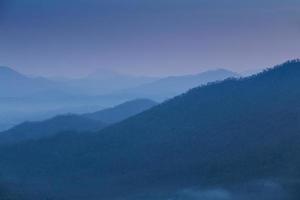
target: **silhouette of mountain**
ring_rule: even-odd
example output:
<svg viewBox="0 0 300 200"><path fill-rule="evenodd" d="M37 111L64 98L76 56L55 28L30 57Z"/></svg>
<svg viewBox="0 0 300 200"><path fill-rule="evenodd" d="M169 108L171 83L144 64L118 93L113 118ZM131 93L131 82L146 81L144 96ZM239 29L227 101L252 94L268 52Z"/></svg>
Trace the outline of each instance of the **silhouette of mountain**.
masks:
<svg viewBox="0 0 300 200"><path fill-rule="evenodd" d="M79 115L70 114L66 115L60 115L43 121L33 122L26 122L16 126L6 131L0 133L0 144L6 144L4 145L35 139L39 139L52 136L56 134L61 132L74 131L80 132L85 131L96 131L101 129L110 124L118 122L149 109L158 103L156 103L148 99L138 99L129 101L111 108L105 109L97 112Z"/></svg>
<svg viewBox="0 0 300 200"><path fill-rule="evenodd" d="M231 71L223 69L218 69L216 70L207 71L194 75L176 76L172 76L160 79L156 81L136 87L127 91L128 93L137 94L140 96L160 100L164 100L168 98L171 98L184 92L192 88L196 87L212 82L223 80L227 78L234 77L239 77L240 75Z"/></svg>
<svg viewBox="0 0 300 200"><path fill-rule="evenodd" d="M299 186L300 120L300 61L296 60L284 64L251 77L240 79L230 79L196 88L152 108L142 113L95 133L66 133L44 140L28 142L0 149L0 170L6 176L2 179L14 180L20 184L44 197L49 195L55 199L106 199L110 200L123 199L129 200L146 199L228 199L232 200L249 199L267 200L276 199L295 200L300 198Z"/></svg>
<svg viewBox="0 0 300 200"><path fill-rule="evenodd" d="M114 123L121 121L129 117L133 116L146 110L149 109L154 106L158 104L157 103L151 100L147 99L138 99L130 101L129 101L111 108L106 109L96 112L82 115L85 117L96 120L99 120L103 122L111 124Z"/></svg>
<svg viewBox="0 0 300 200"><path fill-rule="evenodd" d="M57 85L53 82L44 78L31 78L15 71L10 68L6 67L0 67L0 97L18 97L26 95L31 95L35 93L37 93L41 91L50 90L56 87Z"/></svg>
<svg viewBox="0 0 300 200"><path fill-rule="evenodd" d="M61 80L49 80L45 78L35 78L27 76L3 66L0 70L0 125L0 131L6 130L14 125L18 124L26 120L32 121L41 120L64 113L85 113L90 111L86 105L91 105L99 107L109 107L134 98L147 98L154 99L161 101L174 96L191 88L207 81L212 81L231 76L225 72L211 72L213 74L209 79L209 72L207 76L202 75L193 76L171 77L157 81L157 78L136 76L132 76L104 70L99 70L87 77L81 79ZM138 86L145 85L142 87Z"/></svg>
<svg viewBox="0 0 300 200"><path fill-rule="evenodd" d="M17 79L27 79L26 77L15 71L8 67L0 66L0 79L3 80L8 79L6 80Z"/></svg>
<svg viewBox="0 0 300 200"><path fill-rule="evenodd" d="M83 78L70 80L66 81L65 83L72 88L76 89L76 91L83 94L94 95L105 95L113 93L117 93L121 90L139 86L140 85L149 83L158 79L153 77L138 76L134 76L120 73L108 70L102 69L98 69L98 70Z"/></svg>
<svg viewBox="0 0 300 200"><path fill-rule="evenodd" d="M10 129L1 133L0 134L0 144L10 144L18 142L25 141L33 139L39 139L52 136L60 132L73 131L92 131L99 130L105 127L107 125L104 123L99 121L86 118L81 116L69 114L70 115L60 115L44 121L34 122L25 122Z"/></svg>
<svg viewBox="0 0 300 200"><path fill-rule="evenodd" d="M197 88L153 108L139 115L107 128L96 134L71 134L60 135L47 140L29 142L7 148L1 150L1 171L5 174L12 174L38 190L46 183L57 186L52 187L50 192L63 198L76 199L95 199L99 198L112 199L119 197L127 199L136 199L153 194L162 194L167 195L171 192L178 191L187 187L198 185L213 187L225 187L255 180L273 180L291 192L292 196L298 195L292 190L299 177L298 169L300 165L298 156L300 152L299 143L299 106L300 62L293 61L252 77L238 80L233 79ZM62 193L57 192L63 186L56 183L63 184L64 189ZM76 180L69 183L70 178ZM40 180L34 184L33 180Z"/></svg>
<svg viewBox="0 0 300 200"><path fill-rule="evenodd" d="M117 88L123 88L129 86L126 81L131 82L130 86L141 84L149 81L147 78L135 77L124 75L120 75L113 72L109 73L98 73L84 79L60 81L54 81L43 78L36 78L25 75L15 71L7 67L0 67L0 125L0 131L6 130L14 125L21 123L25 120L34 121L38 120L40 121L50 117L64 113L81 113L92 112L87 105L91 105L97 107L106 107L118 104L127 100L134 99L130 96L116 94L112 95L90 95L93 94L101 93L105 93L104 91L100 91L102 86L110 91L111 91L110 85Z"/></svg>

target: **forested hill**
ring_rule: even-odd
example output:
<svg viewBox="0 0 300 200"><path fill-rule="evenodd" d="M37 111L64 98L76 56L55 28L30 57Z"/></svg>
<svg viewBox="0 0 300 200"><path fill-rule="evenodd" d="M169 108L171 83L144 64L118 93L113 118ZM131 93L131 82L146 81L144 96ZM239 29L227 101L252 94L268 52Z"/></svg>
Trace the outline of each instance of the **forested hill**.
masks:
<svg viewBox="0 0 300 200"><path fill-rule="evenodd" d="M25 122L18 125L6 131L0 132L0 145L12 144L24 141L41 139L42 138L47 138L55 135L61 132L72 131L93 131L100 130L108 125L100 121L87 118L82 116L71 114L67 114L65 115L60 115L43 121L31 122Z"/></svg>
<svg viewBox="0 0 300 200"><path fill-rule="evenodd" d="M148 99L135 99L121 104L114 107L91 113L79 115L71 114L59 115L49 119L43 121L27 122L22 123L6 131L0 132L0 145L14 144L19 142L50 137L63 132L77 131L78 132L89 131L91 132L100 130L109 125L116 123L139 113L151 108L158 103Z"/></svg>
<svg viewBox="0 0 300 200"><path fill-rule="evenodd" d="M103 122L111 124L116 123L123 120L127 118L135 115L151 108L156 105L157 105L157 103L149 99L134 99L136 100L128 101L126 102L111 108L109 108L99 111L92 113L84 114L83 116L91 119L98 120L102 121Z"/></svg>
<svg viewBox="0 0 300 200"><path fill-rule="evenodd" d="M7 148L0 149L0 168L6 179L12 178L20 184L30 185L33 191L63 199L176 199L177 195L189 188L200 188L204 189L221 188L222 194L230 199L249 199L253 193L247 195L248 190L240 189L249 185L264 183L260 191L254 197L259 200L268 200L275 199L274 195L281 195L282 199L295 200L300 198L299 174L300 162L299 156L300 150L300 61L296 60L281 65L249 78L238 79L229 79L224 81L193 89L186 93L159 105L136 116L94 134L65 134L45 140L25 143Z"/></svg>

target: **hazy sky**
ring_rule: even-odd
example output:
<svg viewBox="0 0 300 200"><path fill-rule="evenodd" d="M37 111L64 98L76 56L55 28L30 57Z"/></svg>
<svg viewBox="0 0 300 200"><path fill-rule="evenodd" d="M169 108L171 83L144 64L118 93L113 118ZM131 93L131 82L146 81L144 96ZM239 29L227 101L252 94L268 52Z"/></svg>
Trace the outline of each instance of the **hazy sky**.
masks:
<svg viewBox="0 0 300 200"><path fill-rule="evenodd" d="M294 0L0 0L0 65L10 66L23 72L48 75L78 75L87 73L98 68L105 68L135 74L153 75L182 74L198 72L209 69L222 67L238 71L267 67L284 61L288 59L300 57L300 0Z"/></svg>

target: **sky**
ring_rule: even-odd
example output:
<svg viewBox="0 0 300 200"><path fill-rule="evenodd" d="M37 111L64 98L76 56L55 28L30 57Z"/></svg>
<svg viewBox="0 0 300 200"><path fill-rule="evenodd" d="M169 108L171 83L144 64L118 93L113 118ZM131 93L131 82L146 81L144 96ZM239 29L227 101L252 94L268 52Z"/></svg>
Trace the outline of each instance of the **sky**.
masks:
<svg viewBox="0 0 300 200"><path fill-rule="evenodd" d="M269 67L287 60L300 57L300 0L294 0L187 0L23 0L0 0L0 65L8 66L25 73L48 76L81 76L92 72L98 69L112 70L135 75L162 76L194 73L217 68L226 68L239 72Z"/></svg>

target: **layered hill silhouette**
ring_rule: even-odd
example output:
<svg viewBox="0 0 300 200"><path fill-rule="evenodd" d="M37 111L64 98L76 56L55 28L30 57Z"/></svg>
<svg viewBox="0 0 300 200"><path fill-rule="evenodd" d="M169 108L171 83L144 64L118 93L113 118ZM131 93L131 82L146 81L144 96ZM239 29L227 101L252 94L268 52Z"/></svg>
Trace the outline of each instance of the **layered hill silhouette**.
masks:
<svg viewBox="0 0 300 200"><path fill-rule="evenodd" d="M154 106L158 104L157 103L151 100L147 99L137 99L135 100L129 101L111 108L105 109L97 112L85 114L81 115L83 116L90 119L99 120L106 123L111 124L119 122L131 116L133 116L146 110L149 109Z"/></svg>
<svg viewBox="0 0 300 200"><path fill-rule="evenodd" d="M46 138L52 136L61 132L73 131L77 132L82 131L94 131L99 130L105 127L106 125L105 123L100 121L94 120L77 115L69 114L67 115L63 115L57 116L47 120L35 122L25 122L10 129L6 131L0 133L0 144L4 145L11 144L24 141L29 141L27 140Z"/></svg>
<svg viewBox="0 0 300 200"><path fill-rule="evenodd" d="M56 86L57 88L57 84L47 79L43 78L34 78L26 76L8 67L0 67L0 97L20 97L26 95L31 95L39 92L49 90L53 90Z"/></svg>
<svg viewBox="0 0 300 200"><path fill-rule="evenodd" d="M109 125L123 120L146 110L149 109L157 104L156 102L146 99L134 99L136 100L129 101L111 108L105 109L97 112L79 115L72 114L60 115L43 121L31 122L25 122L14 127L6 131L0 133L0 145L14 144L15 143L35 139L35 140L52 136L61 132L67 132L74 131L78 132L89 131L95 131L100 130Z"/></svg>
<svg viewBox="0 0 300 200"><path fill-rule="evenodd" d="M222 69L215 70L211 70L202 72L202 73L190 75L176 76L171 76L154 81L150 83L144 84L126 91L128 93L135 95L146 97L153 99L160 100L164 100L168 98L171 98L184 92L192 88L199 86L204 85L210 82L220 81L229 78L236 77L240 77L240 75L234 72L228 70Z"/></svg>
<svg viewBox="0 0 300 200"><path fill-rule="evenodd" d="M18 182L22 189L45 198L60 199L124 199L128 200L143 199L208 199L221 200L255 199L262 200L281 199L295 200L300 198L299 172L300 164L299 154L300 150L300 100L300 61L296 59L251 77L240 79L230 79L193 89L142 113L95 133L66 133L44 140L28 142L0 149L2 179Z"/></svg>
<svg viewBox="0 0 300 200"><path fill-rule="evenodd" d="M98 69L89 75L85 77L76 79L72 79L63 81L64 83L72 88L76 89L76 92L80 92L84 94L95 95L104 95L114 93L119 93L118 90L126 89L139 86L148 83L152 82L157 80L158 78L149 77L141 76L134 76L120 73L112 71L105 69Z"/></svg>
<svg viewBox="0 0 300 200"><path fill-rule="evenodd" d="M1 90L0 97L21 97L36 96L40 98L46 95L49 97L65 97L65 98L76 95L95 95L112 95L121 94L122 90L127 89L127 92L136 94L140 96L143 94L160 96L164 98L172 97L194 87L211 82L225 79L231 77L239 77L238 74L228 70L222 69L207 71L194 75L176 76L172 76L164 78L138 77L120 74L113 72L103 70L94 73L89 76L79 79L67 79L62 81L49 79L41 77L30 77L20 73L8 67L0 67L0 88Z"/></svg>
<svg viewBox="0 0 300 200"><path fill-rule="evenodd" d="M160 101L173 97L189 89L208 82L224 79L236 75L235 73L224 70L209 71L195 75L180 76L164 78L157 78L138 76L134 76L103 70L97 71L86 77L81 78L59 79L54 79L39 77L34 77L23 74L7 67L0 67L0 132L7 129L26 120L29 121L43 120L50 117L64 113L85 113L95 111L90 109L85 105L90 105L99 108L109 107L136 98L148 98Z"/></svg>

